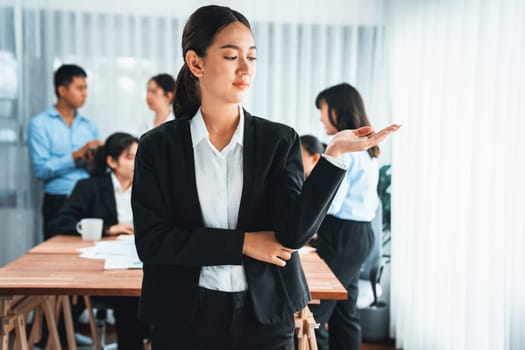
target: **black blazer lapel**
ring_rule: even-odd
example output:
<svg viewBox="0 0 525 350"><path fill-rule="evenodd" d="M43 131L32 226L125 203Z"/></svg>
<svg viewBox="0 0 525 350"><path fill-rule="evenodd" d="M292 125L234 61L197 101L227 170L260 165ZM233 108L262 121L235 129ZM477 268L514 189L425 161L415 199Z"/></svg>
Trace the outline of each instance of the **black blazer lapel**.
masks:
<svg viewBox="0 0 525 350"><path fill-rule="evenodd" d="M249 225L249 213L251 213L252 199L252 192L251 190L254 182L255 170L255 156L256 152L255 143L255 131L252 116L244 109L244 113L243 150L243 186L240 203L237 223L237 227L246 229Z"/></svg>
<svg viewBox="0 0 525 350"><path fill-rule="evenodd" d="M188 214L192 216L187 219L196 227L202 227L203 223L202 212L199 200L196 181L194 152L191 135L190 119L184 119L180 121L179 135L179 139L181 143L185 166L186 166L185 173L185 180L183 183L188 185L184 190L186 194L187 204Z"/></svg>

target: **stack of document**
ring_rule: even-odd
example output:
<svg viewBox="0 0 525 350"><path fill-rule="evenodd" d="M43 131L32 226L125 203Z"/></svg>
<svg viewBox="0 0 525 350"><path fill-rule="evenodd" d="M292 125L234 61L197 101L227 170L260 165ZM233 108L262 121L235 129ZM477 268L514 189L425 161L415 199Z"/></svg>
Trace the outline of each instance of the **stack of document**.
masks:
<svg viewBox="0 0 525 350"><path fill-rule="evenodd" d="M78 249L81 253L80 257L91 259L105 259L104 269L119 269L142 268L142 263L139 259L136 250L134 242L134 236L130 235L120 235L116 240L106 241L97 241L94 246L85 248Z"/></svg>

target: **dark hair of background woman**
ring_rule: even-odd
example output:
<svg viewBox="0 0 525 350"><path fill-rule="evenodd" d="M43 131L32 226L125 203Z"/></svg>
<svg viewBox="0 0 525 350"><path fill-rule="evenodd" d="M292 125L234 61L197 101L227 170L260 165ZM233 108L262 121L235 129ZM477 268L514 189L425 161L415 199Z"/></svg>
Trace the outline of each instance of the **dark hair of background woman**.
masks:
<svg viewBox="0 0 525 350"><path fill-rule="evenodd" d="M301 144L307 153L311 156L315 155L316 154L323 154L325 149L325 148L318 138L312 135L304 135L300 137Z"/></svg>
<svg viewBox="0 0 525 350"><path fill-rule="evenodd" d="M175 79L170 75L166 73L162 73L157 75L156 75L151 78L150 81L154 81L164 92L165 95L170 92L174 93L175 89Z"/></svg>
<svg viewBox="0 0 525 350"><path fill-rule="evenodd" d="M182 53L184 61L187 51L194 50L199 57L205 57L207 48L212 44L217 33L227 25L234 22L240 22L245 25L251 30L249 22L242 14L228 7L213 5L209 5L200 8L191 15L186 24L183 31L182 42ZM180 117L191 118L197 111L201 104L201 99L198 84L198 80L191 72L186 63L184 63L177 77L175 87L175 96L173 106L173 111L176 118Z"/></svg>
<svg viewBox="0 0 525 350"><path fill-rule="evenodd" d="M331 123L338 131L349 129L356 129L365 126L371 126L365 111L364 103L358 91L352 86L346 83L342 83L326 89L320 92L316 98L315 103L316 107L320 109L321 101L325 101L328 106L328 116ZM368 149L369 157L377 158L381 152L378 145Z"/></svg>
<svg viewBox="0 0 525 350"><path fill-rule="evenodd" d="M127 133L118 132L114 133L107 138L104 145L97 148L94 155L93 168L91 172L92 176L102 176L106 174L108 167L106 161L107 156L111 156L111 158L117 161L121 154L126 150L134 143L138 143L140 141L135 137Z"/></svg>

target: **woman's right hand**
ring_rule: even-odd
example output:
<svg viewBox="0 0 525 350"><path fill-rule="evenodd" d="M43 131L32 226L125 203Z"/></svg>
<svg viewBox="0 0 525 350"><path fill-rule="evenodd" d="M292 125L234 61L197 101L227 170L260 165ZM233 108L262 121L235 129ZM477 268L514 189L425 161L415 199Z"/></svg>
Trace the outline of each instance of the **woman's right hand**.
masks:
<svg viewBox="0 0 525 350"><path fill-rule="evenodd" d="M125 234L130 235L134 234L134 229L132 224L117 224L110 226L106 231L107 236L108 235L116 235Z"/></svg>
<svg viewBox="0 0 525 350"><path fill-rule="evenodd" d="M375 133L372 128L368 126L353 130L348 129L337 132L328 145L325 152L328 155L337 159L342 154L350 152L363 151L377 145L391 133L399 129L400 125L393 124Z"/></svg>
<svg viewBox="0 0 525 350"><path fill-rule="evenodd" d="M242 252L243 254L257 260L283 267L286 265L286 261L290 259L294 250L285 247L279 243L275 237L275 231L260 231L258 232L246 232L244 236L244 240Z"/></svg>

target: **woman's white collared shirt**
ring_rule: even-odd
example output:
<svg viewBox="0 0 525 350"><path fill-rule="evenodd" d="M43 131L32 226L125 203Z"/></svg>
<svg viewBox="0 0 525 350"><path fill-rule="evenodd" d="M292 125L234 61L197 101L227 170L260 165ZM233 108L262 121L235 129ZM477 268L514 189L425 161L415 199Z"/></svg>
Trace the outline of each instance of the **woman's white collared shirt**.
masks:
<svg viewBox="0 0 525 350"><path fill-rule="evenodd" d="M202 212L203 222L206 227L225 229L236 229L243 184L243 143L244 115L243 110L239 107L240 118L239 123L228 145L220 152L213 146L209 139L209 134L205 125L200 108L190 122L190 127L195 163L195 172L198 196ZM248 286L243 265L220 265L218 266L206 266L202 267L199 280L199 286L210 289L228 292L235 292L247 290Z"/></svg>
<svg viewBox="0 0 525 350"><path fill-rule="evenodd" d="M123 191L119 181L113 172L111 172L111 177L113 185L114 193L117 215L117 220L119 224L133 224L133 217L131 203L131 195L132 185L127 190Z"/></svg>

